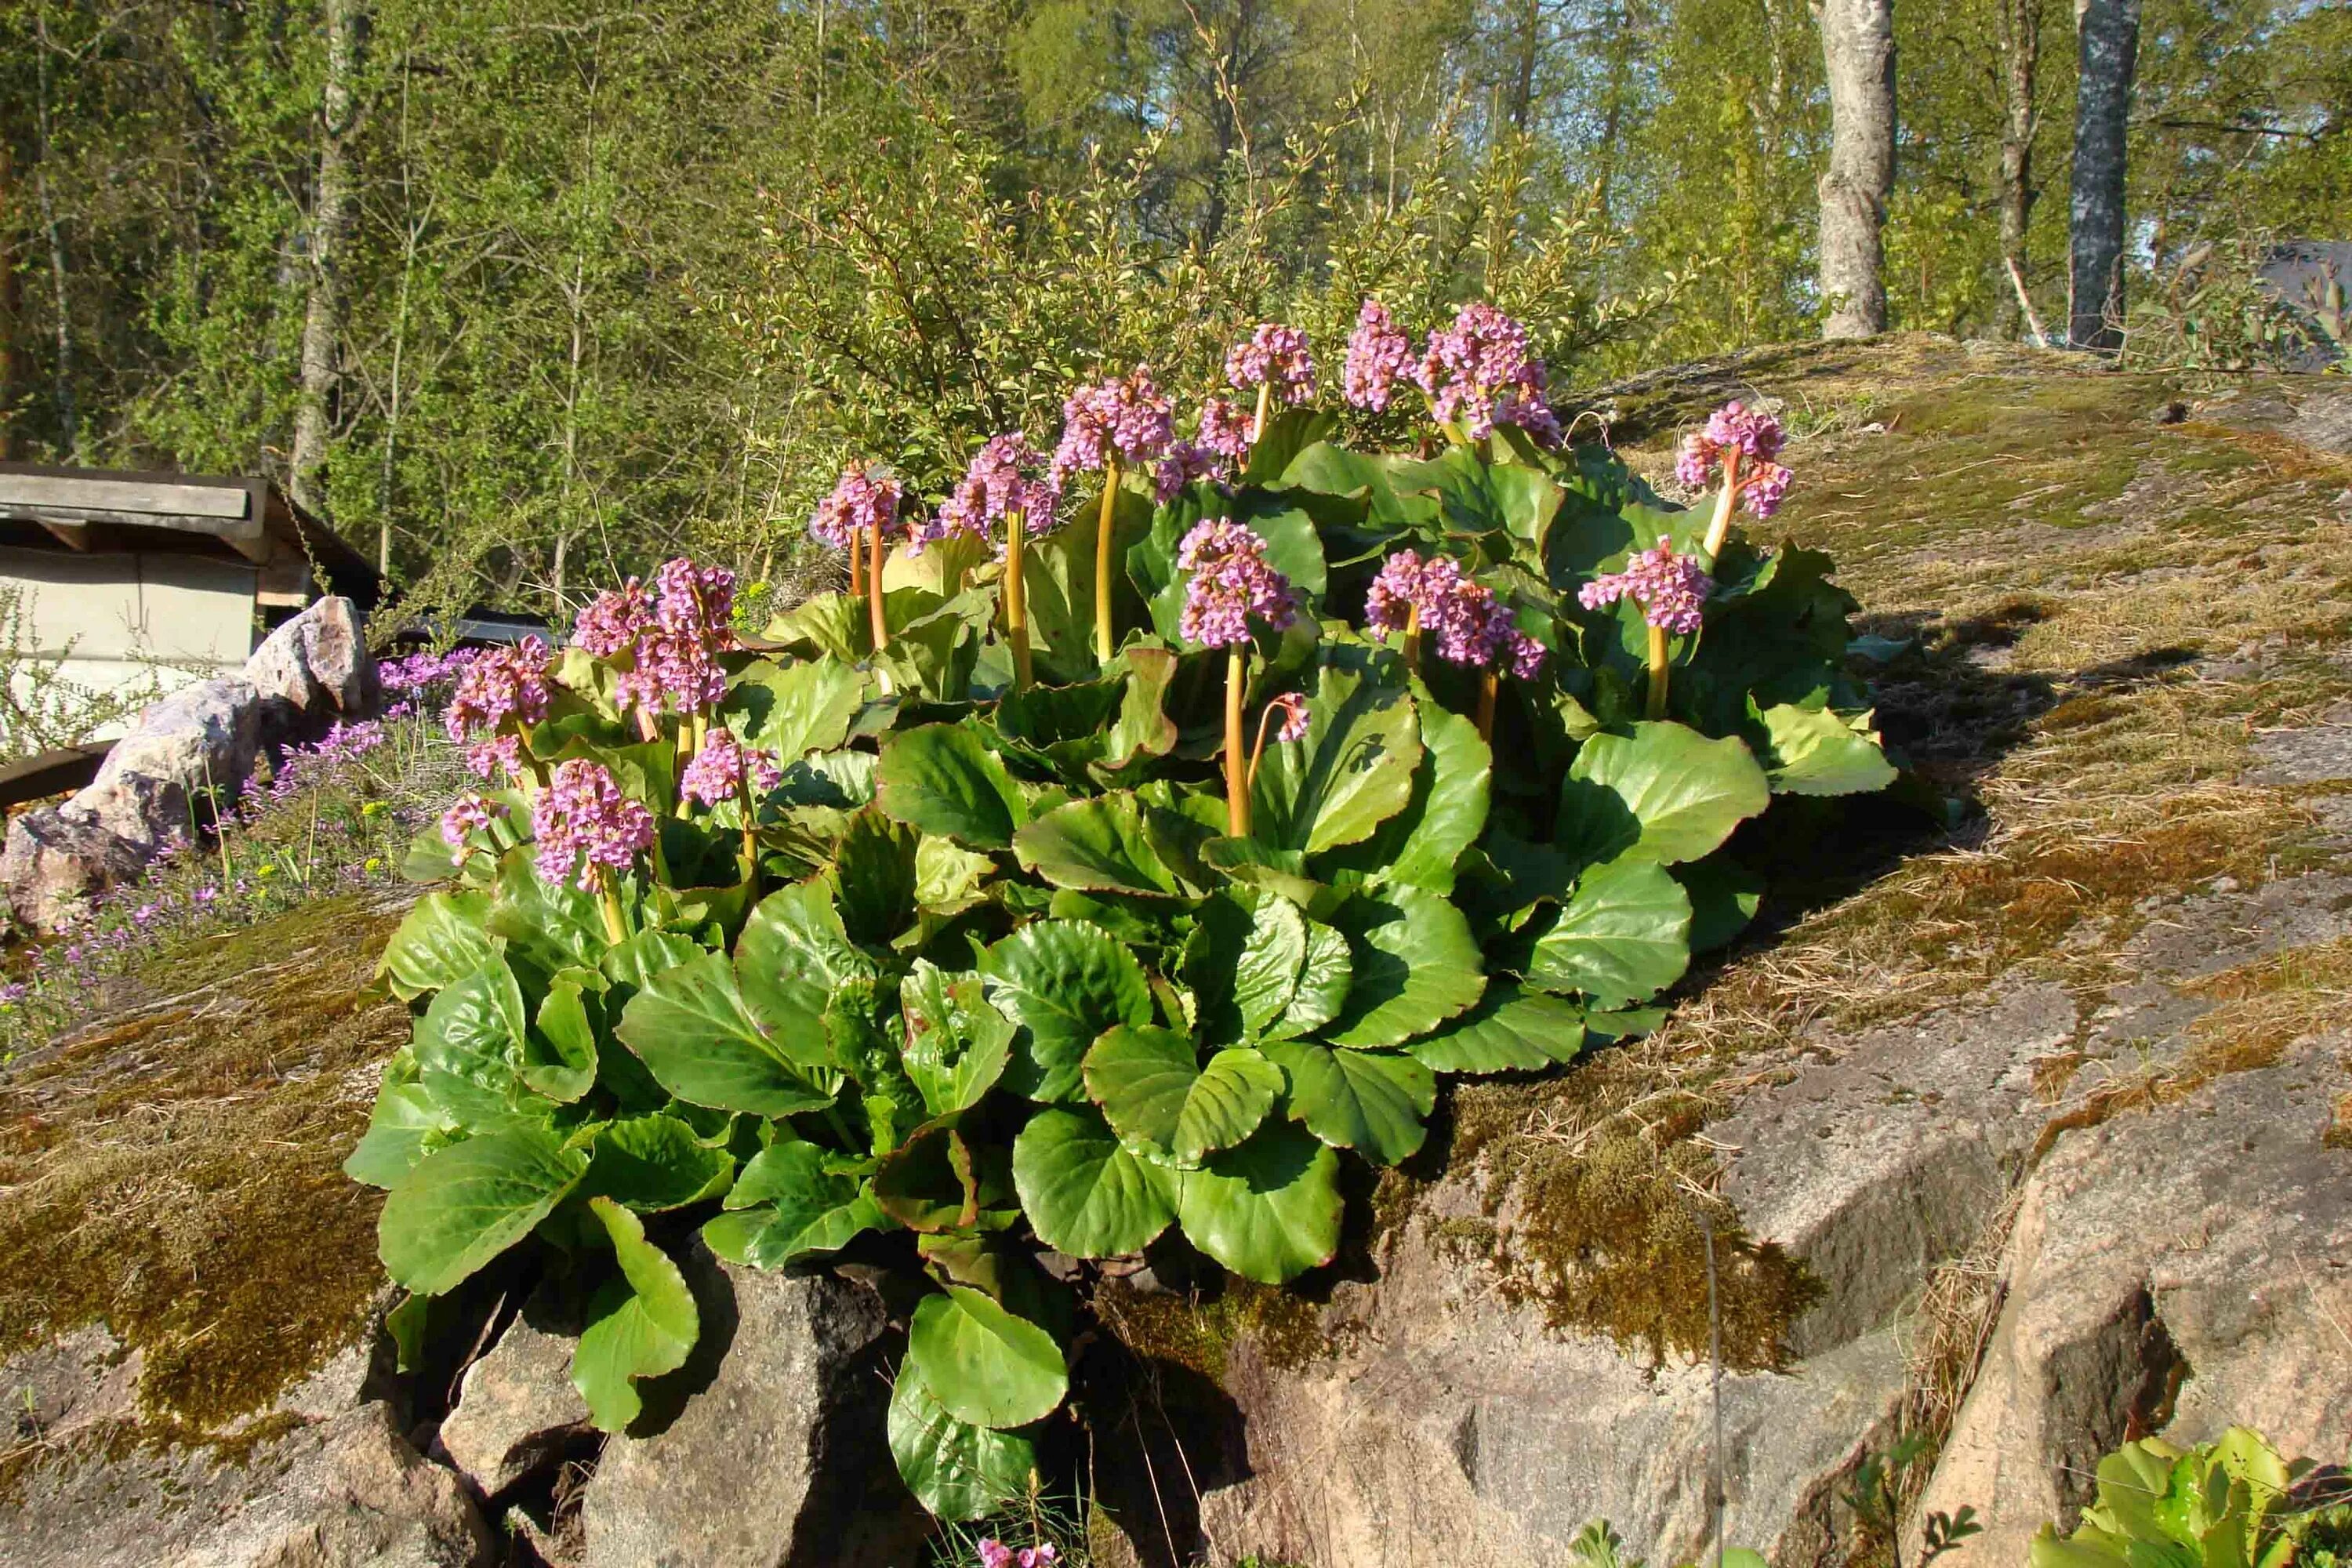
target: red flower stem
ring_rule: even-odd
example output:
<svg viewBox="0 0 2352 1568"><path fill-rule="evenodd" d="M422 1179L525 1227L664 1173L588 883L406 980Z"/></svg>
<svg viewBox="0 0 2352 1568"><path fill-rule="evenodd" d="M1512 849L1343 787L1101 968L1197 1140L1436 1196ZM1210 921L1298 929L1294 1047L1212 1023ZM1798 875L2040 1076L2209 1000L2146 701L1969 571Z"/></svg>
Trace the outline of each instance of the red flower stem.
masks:
<svg viewBox="0 0 2352 1568"><path fill-rule="evenodd" d="M873 649L877 655L887 647L888 638L884 609L883 588L883 569L885 547L879 521L869 527L869 541L871 559L867 581L870 629Z"/></svg>
<svg viewBox="0 0 2352 1568"><path fill-rule="evenodd" d="M1254 744L1251 748L1244 785L1254 791L1255 781L1265 747L1269 729L1277 707L1270 701L1262 710Z"/></svg>
<svg viewBox="0 0 2352 1568"><path fill-rule="evenodd" d="M1669 655L1667 637L1664 628L1653 625L1648 627L1648 683L1645 718L1654 721L1663 719L1666 716L1669 677Z"/></svg>
<svg viewBox="0 0 2352 1568"><path fill-rule="evenodd" d="M1095 585L1095 642L1098 661L1108 665L1114 652L1112 609L1112 559L1115 501L1120 475L1116 455L1106 455L1104 483L1098 516Z"/></svg>
<svg viewBox="0 0 2352 1568"><path fill-rule="evenodd" d="M1007 637L1013 660L1015 690L1025 689L1034 679L1026 617L1024 571L1025 518L1018 509L1007 513L1006 559L1004 580L1004 611Z"/></svg>
<svg viewBox="0 0 2352 1568"><path fill-rule="evenodd" d="M1724 453L1724 480L1703 546L1710 570L1719 554L1727 535L1739 487L1738 473L1741 453L1736 446Z"/></svg>
<svg viewBox="0 0 2352 1568"><path fill-rule="evenodd" d="M1234 646L1229 653L1225 712L1225 741L1224 745L1229 835L1235 837L1247 837L1251 832L1249 791L1251 768L1244 754L1244 705L1245 693L1247 652L1245 644Z"/></svg>

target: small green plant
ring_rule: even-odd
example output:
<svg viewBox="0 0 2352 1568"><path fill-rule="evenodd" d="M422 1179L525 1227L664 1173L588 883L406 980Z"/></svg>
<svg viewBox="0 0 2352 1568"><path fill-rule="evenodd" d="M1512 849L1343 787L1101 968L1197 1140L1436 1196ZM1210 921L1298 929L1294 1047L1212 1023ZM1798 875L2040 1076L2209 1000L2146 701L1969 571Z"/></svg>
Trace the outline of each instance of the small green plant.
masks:
<svg viewBox="0 0 2352 1568"><path fill-rule="evenodd" d="M1866 1532L1888 1544L1894 1568L1902 1568L1901 1555L1903 1500L1913 1474L1932 1461L1931 1446L1926 1436L1914 1433L1899 1439L1883 1455L1866 1452L1857 1466L1853 1483L1843 1498ZM1936 1510L1923 1520L1922 1568L1983 1531L1971 1506L1964 1506L1955 1514Z"/></svg>
<svg viewBox="0 0 2352 1568"><path fill-rule="evenodd" d="M2315 1468L2308 1459L2289 1464L2262 1436L2247 1427L2232 1427L2211 1442L2186 1451L2155 1437L2127 1443L2101 1460L2096 1469L2096 1498L2072 1535L2061 1538L2053 1523L2045 1523L2031 1545L2031 1568L2284 1568L2294 1563L2322 1563L2343 1555L2347 1509L2292 1509L2287 1506L2292 1489Z"/></svg>
<svg viewBox="0 0 2352 1568"><path fill-rule="evenodd" d="M1568 1549L1567 1568L1646 1568L1642 1559L1625 1556L1622 1541L1606 1520L1596 1520L1588 1523L1571 1542ZM1769 1568L1764 1556L1751 1549L1735 1547L1722 1550L1718 1559L1709 1559L1714 1568ZM1703 1568L1698 1564L1685 1564L1682 1568Z"/></svg>

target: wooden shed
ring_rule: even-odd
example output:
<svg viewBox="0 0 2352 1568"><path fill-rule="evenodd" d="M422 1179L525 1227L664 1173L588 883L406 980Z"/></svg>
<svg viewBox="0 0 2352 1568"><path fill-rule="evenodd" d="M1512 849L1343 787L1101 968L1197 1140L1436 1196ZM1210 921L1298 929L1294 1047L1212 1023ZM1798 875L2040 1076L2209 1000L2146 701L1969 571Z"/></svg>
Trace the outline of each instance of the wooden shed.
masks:
<svg viewBox="0 0 2352 1568"><path fill-rule="evenodd" d="M56 665L58 677L93 693L174 687L239 668L267 631L324 593L341 594L366 610L375 604L381 583L371 563L292 501L269 479L0 464L0 589L14 590L17 656Z"/></svg>

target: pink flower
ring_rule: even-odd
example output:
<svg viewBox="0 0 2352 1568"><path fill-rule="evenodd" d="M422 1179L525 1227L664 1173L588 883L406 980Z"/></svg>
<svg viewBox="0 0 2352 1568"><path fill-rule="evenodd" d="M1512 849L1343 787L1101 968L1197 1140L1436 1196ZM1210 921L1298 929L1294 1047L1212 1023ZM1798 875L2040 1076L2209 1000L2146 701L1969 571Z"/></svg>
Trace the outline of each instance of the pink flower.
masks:
<svg viewBox="0 0 2352 1568"><path fill-rule="evenodd" d="M471 743L464 748L463 755L467 767L476 776L486 779L520 777L524 772L520 736L508 732Z"/></svg>
<svg viewBox="0 0 2352 1568"><path fill-rule="evenodd" d="M1165 451L1172 437L1171 405L1154 384L1149 366L1138 366L1129 375L1076 389L1066 402L1064 429L1051 465L1052 479L1057 489L1065 486L1071 473L1102 468L1111 457L1132 465L1152 461Z"/></svg>
<svg viewBox="0 0 2352 1568"><path fill-rule="evenodd" d="M462 794L443 814L439 826L440 837L450 849L462 855L466 848L467 837L472 831L488 828L491 822L508 814L505 805L488 799L478 792L469 790Z"/></svg>
<svg viewBox="0 0 2352 1568"><path fill-rule="evenodd" d="M1784 443L1784 433L1776 417L1734 400L1714 412L1704 429L1686 436L1676 462L1676 476L1683 483L1696 489L1713 485L1723 466L1736 453L1738 458L1739 500L1757 518L1768 518L1778 510L1790 479L1790 471L1775 461Z"/></svg>
<svg viewBox="0 0 2352 1568"><path fill-rule="evenodd" d="M574 623L572 644L598 658L613 658L632 650L637 639L653 623L653 605L639 578L631 576L621 588L604 591L581 611Z"/></svg>
<svg viewBox="0 0 2352 1568"><path fill-rule="evenodd" d="M1209 451L1234 460L1246 456L1250 442L1251 416L1234 401L1213 395L1204 401L1199 418L1199 445Z"/></svg>
<svg viewBox="0 0 2352 1568"><path fill-rule="evenodd" d="M1032 1548L1023 1549L1016 1556L1017 1568L1048 1568L1058 1560L1057 1549L1051 1543L1046 1542Z"/></svg>
<svg viewBox="0 0 2352 1568"><path fill-rule="evenodd" d="M510 718L521 724L534 724L545 719L550 695L546 672L551 650L543 640L533 635L513 647L487 650L468 663L443 715L444 728L453 741L464 742L478 733L497 731Z"/></svg>
<svg viewBox="0 0 2352 1568"><path fill-rule="evenodd" d="M808 528L811 535L831 549L848 551L853 536L864 535L878 524L886 540L905 531L898 519L903 491L899 482L877 467L854 461L844 469L834 490L818 505Z"/></svg>
<svg viewBox="0 0 2352 1568"><path fill-rule="evenodd" d="M1454 560L1441 555L1424 562L1412 551L1402 551L1387 559L1367 596L1367 625L1382 635L1405 629L1412 611L1419 610L1419 626L1444 659L1480 669L1507 667L1520 679L1531 679L1540 672L1548 649L1516 627L1516 613L1492 591L1465 576Z"/></svg>
<svg viewBox="0 0 2352 1568"><path fill-rule="evenodd" d="M652 846L656 826L649 808L623 792L607 769L584 758L562 762L532 806L538 874L550 884L562 883L578 867L580 888L593 892L604 880L603 872L624 873L633 866L635 856Z"/></svg>
<svg viewBox="0 0 2352 1568"><path fill-rule="evenodd" d="M759 793L765 794L782 785L782 772L772 752L744 748L731 731L722 727L712 729L680 776L679 785L682 795L708 807L735 797L743 784L747 771Z"/></svg>
<svg viewBox="0 0 2352 1568"><path fill-rule="evenodd" d="M1315 370L1304 332L1281 323L1261 323L1249 339L1230 350L1225 365L1229 384L1240 390L1268 384L1281 401L1296 405L1311 399L1315 390Z"/></svg>
<svg viewBox="0 0 2352 1568"><path fill-rule="evenodd" d="M1546 445L1557 445L1562 437L1559 423L1545 399L1545 371L1541 360L1532 354L1528 332L1520 323L1489 304L1475 301L1463 306L1451 331L1433 331L1413 377L1432 397L1439 421L1457 425L1473 439L1487 437L1497 424L1515 425Z"/></svg>
<svg viewBox="0 0 2352 1568"><path fill-rule="evenodd" d="M1177 440L1156 466L1154 474L1155 500L1163 506L1194 479L1217 478L1226 471L1227 461L1214 451L1192 440Z"/></svg>
<svg viewBox="0 0 2352 1568"><path fill-rule="evenodd" d="M1015 1559L1013 1550L993 1538L983 1538L977 1546L982 1568L1010 1568Z"/></svg>
<svg viewBox="0 0 2352 1568"><path fill-rule="evenodd" d="M1424 563L1417 552L1407 549L1388 557L1367 595L1367 625L1382 633L1405 631L1414 608L1422 609L1424 621L1431 608L1460 577L1459 566L1448 557L1436 556Z"/></svg>
<svg viewBox="0 0 2352 1568"><path fill-rule="evenodd" d="M1701 627L1703 605L1712 587L1712 581L1696 558L1676 555L1668 538L1661 536L1654 550L1633 554L1623 572L1602 575L1580 588L1579 598L1587 609L1599 609L1629 595L1642 605L1649 625L1679 635L1690 635Z"/></svg>
<svg viewBox="0 0 2352 1568"><path fill-rule="evenodd" d="M1303 694L1296 691L1280 694L1268 703L1269 713L1278 716L1275 737L1277 742L1286 743L1297 742L1305 738L1308 729L1309 716L1307 700Z"/></svg>
<svg viewBox="0 0 2352 1568"><path fill-rule="evenodd" d="M1297 617L1299 597L1288 581L1266 562L1265 542L1245 526L1227 520L1209 520L1193 526L1179 546L1178 567L1192 574L1180 620L1180 632L1188 640L1210 647L1238 646L1250 640L1253 616L1275 632L1287 628Z"/></svg>
<svg viewBox="0 0 2352 1568"><path fill-rule="evenodd" d="M1375 412L1385 411L1392 398L1395 383L1411 373L1414 360L1409 337L1395 326L1386 308L1369 297L1362 302L1357 324L1349 339L1345 370L1344 395L1350 405Z"/></svg>
<svg viewBox="0 0 2352 1568"><path fill-rule="evenodd" d="M965 475L929 523L918 523L911 531L908 552L918 553L927 545L957 534L998 542L998 554L1003 553L996 525L1013 513L1020 513L1031 536L1051 531L1059 498L1059 483L1051 476L1036 477L1044 458L1018 433L994 436L971 460Z"/></svg>

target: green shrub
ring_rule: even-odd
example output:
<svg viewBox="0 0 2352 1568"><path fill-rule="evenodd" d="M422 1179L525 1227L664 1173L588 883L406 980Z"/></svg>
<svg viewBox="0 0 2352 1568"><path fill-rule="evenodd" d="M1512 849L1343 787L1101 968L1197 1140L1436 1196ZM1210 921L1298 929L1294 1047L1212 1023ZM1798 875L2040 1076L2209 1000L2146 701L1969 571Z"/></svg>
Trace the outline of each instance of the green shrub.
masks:
<svg viewBox="0 0 2352 1568"><path fill-rule="evenodd" d="M2281 1568L2298 1563L2317 1565L2333 1562L2344 1552L2352 1510L2291 1507L2290 1491L2315 1468L2309 1459L2288 1464L2258 1432L2232 1426L2216 1440L2185 1451L2156 1437L2127 1443L2101 1460L2096 1470L2096 1500L2071 1536L2060 1538L2053 1524L2045 1523L2031 1546L2032 1568Z"/></svg>

